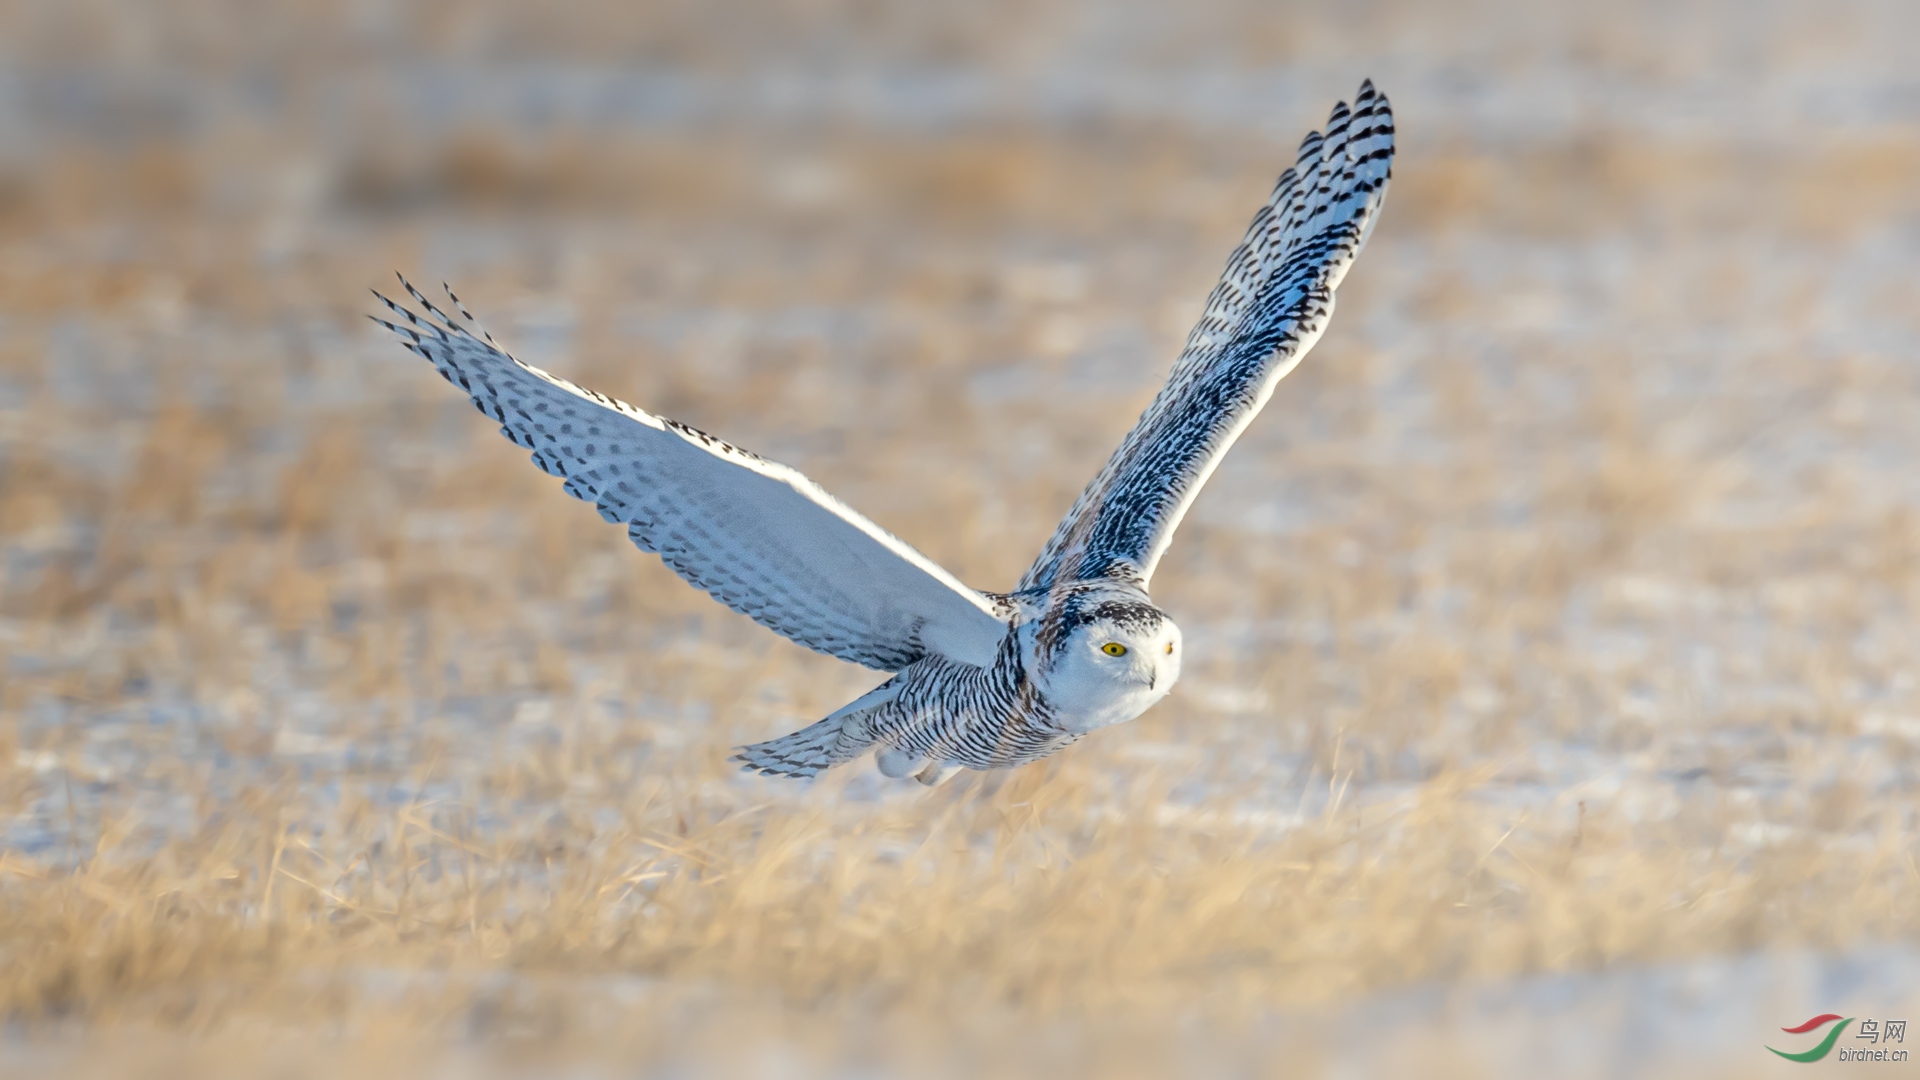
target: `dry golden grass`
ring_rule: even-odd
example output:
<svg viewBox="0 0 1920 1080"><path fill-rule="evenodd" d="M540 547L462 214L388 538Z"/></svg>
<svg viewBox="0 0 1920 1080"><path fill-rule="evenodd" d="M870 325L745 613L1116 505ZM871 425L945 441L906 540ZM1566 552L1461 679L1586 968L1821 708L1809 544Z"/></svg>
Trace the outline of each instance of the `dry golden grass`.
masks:
<svg viewBox="0 0 1920 1080"><path fill-rule="evenodd" d="M365 102L407 98L411 60L472 76L503 57L601 72L694 70L694 97L810 48L851 69L968 71L1017 82L1052 60L1093 81L1071 10L965 15L778 11L738 33L689 8L580 11L527 25L514 5L403 12L371 31L317 2L233 30L213 5L178 4L177 20L127 30L112 14L4 13L22 86L70 77L100 99L66 113L22 91L31 140L0 167L0 1003L10 1065L114 1075L537 1070L584 1062L772 1073L778 1059L895 1071L1316 1072L1351 1053L1312 1021L1399 991L1797 949L1840 952L1919 940L1920 492L1910 480L1920 302L1911 273L1920 140L1882 124L1817 128L1791 111L1727 131L1626 98L1499 130L1394 42L1458 54L1486 30L1490 84L1542 85L1538 57L1566 45L1575 73L1659 90L1717 23L1684 21L1664 46L1615 19L1570 10L1515 24L1497 5L1460 5L1444 26L1413 4L1354 14L1227 5L1128 54L1147 82L1218 58L1231 69L1355 57L1245 125L1134 104L1086 118L1039 101L965 118L872 119L858 103L789 125L774 100L731 98L715 123L525 122L484 100L447 125ZM395 266L447 278L520 355L792 463L983 588L1010 583L1147 397L1292 137L1369 70L1396 96L1406 141L1390 204L1329 334L1216 476L1154 583L1194 646L1180 691L1151 715L1040 765L926 791L880 783L865 764L807 787L738 775L725 754L839 705L873 681L719 610L570 501L443 384L364 324L364 290ZM1834 69L1870 88L1876 9L1863 7L1849 39L1776 19L1746 44L1777 77ZM1415 1060L1479 1075L1475 1047L1440 1043ZM283 62L274 104L245 106L260 57Z"/></svg>

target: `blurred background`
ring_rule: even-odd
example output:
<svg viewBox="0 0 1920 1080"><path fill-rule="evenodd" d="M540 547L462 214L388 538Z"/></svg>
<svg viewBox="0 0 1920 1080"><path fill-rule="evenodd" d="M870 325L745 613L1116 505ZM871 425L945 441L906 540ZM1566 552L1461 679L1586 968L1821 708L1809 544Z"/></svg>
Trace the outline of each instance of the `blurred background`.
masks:
<svg viewBox="0 0 1920 1080"><path fill-rule="evenodd" d="M1920 7L1886 2L842 3L81 2L0 4L0 1069L43 1075L968 1075L1759 1075L1817 1039L1779 1031L1821 1012L1886 1020L1920 1014L1920 278ZM519 357L794 465L979 588L1008 588L1157 387L1234 243L1298 140L1368 76L1394 100L1401 147L1385 211L1322 343L1280 390L1199 499L1153 584L1191 646L1180 690L1154 712L1040 765L927 790L882 782L864 762L808 786L739 775L725 754L823 715L876 681L730 614L630 547L364 316L395 271L447 282Z"/></svg>

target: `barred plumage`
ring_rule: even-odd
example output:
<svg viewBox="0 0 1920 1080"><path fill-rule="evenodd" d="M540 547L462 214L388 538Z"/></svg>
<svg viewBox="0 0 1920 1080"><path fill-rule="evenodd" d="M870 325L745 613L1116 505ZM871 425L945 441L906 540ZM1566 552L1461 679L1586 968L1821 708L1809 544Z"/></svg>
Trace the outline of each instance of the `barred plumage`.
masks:
<svg viewBox="0 0 1920 1080"><path fill-rule="evenodd" d="M1389 102L1365 81L1350 112L1344 102L1334 108L1325 133L1311 133L1302 141L1295 165L1282 173L1267 203L1256 213L1164 386L1097 476L1092 480L1020 584L1024 588L1049 585L1070 561L1067 579L1117 572L1148 581L1192 499L1283 376L1304 356L1325 329L1334 305L1334 291L1370 233L1390 179L1394 131Z"/></svg>
<svg viewBox="0 0 1920 1080"><path fill-rule="evenodd" d="M1133 719L1167 694L1180 672L1180 632L1148 596L1147 584L1188 506L1244 427L1327 326L1336 288L1370 233L1390 177L1394 134L1389 103L1367 81L1352 106L1336 105L1324 133L1311 133L1247 229L1164 387L1080 497L1012 594L976 592L794 470L521 363L469 328L471 318L449 289L454 318L401 279L422 314L380 297L401 322L375 318L457 385L571 495L594 503L606 521L625 524L634 543L730 607L810 648L895 674L866 695L792 735L741 748L737 760L760 772L806 778L876 748L882 772L934 784L957 768L1005 768L1048 756L1097 728Z"/></svg>

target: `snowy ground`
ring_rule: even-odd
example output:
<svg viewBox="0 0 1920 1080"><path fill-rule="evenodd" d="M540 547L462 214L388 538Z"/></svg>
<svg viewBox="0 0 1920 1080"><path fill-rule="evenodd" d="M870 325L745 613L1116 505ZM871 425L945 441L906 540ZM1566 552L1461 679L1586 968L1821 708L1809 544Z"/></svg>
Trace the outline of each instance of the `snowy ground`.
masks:
<svg viewBox="0 0 1920 1080"><path fill-rule="evenodd" d="M1365 1075L1434 1062L1465 1075L1744 1075L1780 1064L1762 1045L1812 1013L1897 1017L1914 1006L1920 742L1920 89L1910 4L1208 5L897 6L872 17L769 6L733 22L678 8L581 9L533 21L510 5L426 14L293 3L235 20L184 4L8 14L0 78L0 981L11 1060L162 1071L206 1049L314 1039L313 1061L426 1033L452 1070L598 1045L631 1067L701 1060L716 1030L751 1061L930 1070L998 1031L1076 1058L1078 1040L1203 1032L1221 1067ZM1190 642L1188 672L1167 705L1040 768L927 794L857 773L809 788L738 775L723 754L833 709L872 677L790 647L691 592L558 492L448 389L359 318L392 267L451 282L518 355L793 464L981 587L1006 586L1154 389L1234 239L1298 136L1367 75L1393 96L1401 140L1394 190L1327 335L1210 483L1154 582Z"/></svg>

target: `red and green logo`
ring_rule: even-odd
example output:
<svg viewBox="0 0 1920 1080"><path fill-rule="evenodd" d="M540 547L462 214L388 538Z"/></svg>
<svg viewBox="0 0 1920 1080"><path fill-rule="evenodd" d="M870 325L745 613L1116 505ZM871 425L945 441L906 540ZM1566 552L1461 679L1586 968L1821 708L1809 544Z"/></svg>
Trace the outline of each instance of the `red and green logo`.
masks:
<svg viewBox="0 0 1920 1080"><path fill-rule="evenodd" d="M1843 1018L1836 1014L1829 1013L1816 1016L1796 1026L1783 1028L1785 1032L1792 1034L1803 1034L1817 1029L1834 1021L1839 1021L1816 1046L1803 1052L1791 1053L1769 1047L1765 1047L1777 1055L1788 1060L1805 1063L1818 1061L1826 1057L1832 1050L1844 1029L1853 1022L1853 1018Z"/></svg>

